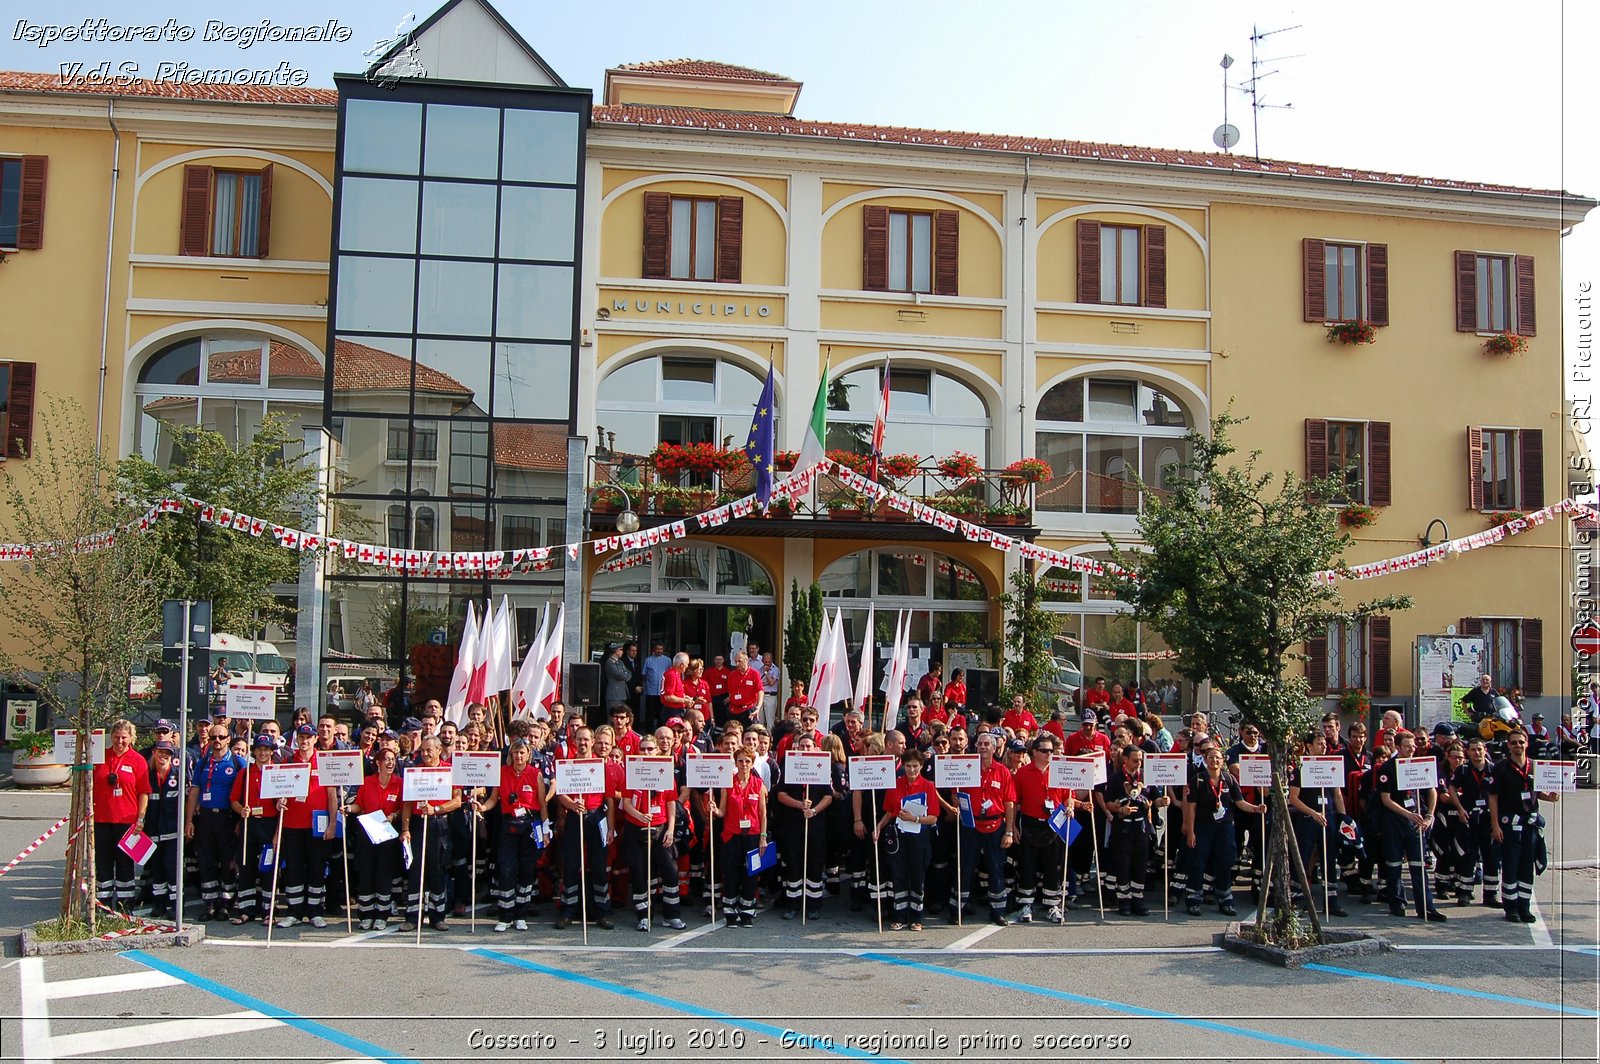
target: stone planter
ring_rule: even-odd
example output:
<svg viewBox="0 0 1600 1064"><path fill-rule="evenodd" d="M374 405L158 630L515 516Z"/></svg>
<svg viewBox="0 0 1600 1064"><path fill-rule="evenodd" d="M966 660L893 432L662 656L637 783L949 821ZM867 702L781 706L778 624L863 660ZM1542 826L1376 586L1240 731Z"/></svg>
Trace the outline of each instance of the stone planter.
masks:
<svg viewBox="0 0 1600 1064"><path fill-rule="evenodd" d="M1241 923L1230 923L1226 931L1215 938L1222 949L1286 968L1299 968L1309 963L1320 963L1332 960L1389 951L1395 948L1390 940L1363 932L1323 928L1324 943L1317 946L1296 950L1260 943L1241 934Z"/></svg>
<svg viewBox="0 0 1600 1064"><path fill-rule="evenodd" d="M19 751L14 755L12 774L15 784L20 787L46 787L66 785L70 777L70 766L55 763L51 754L28 757Z"/></svg>
<svg viewBox="0 0 1600 1064"><path fill-rule="evenodd" d="M98 938L62 941L43 940L36 935L31 927L23 928L18 937L18 950L23 957L35 957L114 952L136 949L189 947L205 941L205 924L188 924L181 933L170 930L118 936L107 939Z"/></svg>

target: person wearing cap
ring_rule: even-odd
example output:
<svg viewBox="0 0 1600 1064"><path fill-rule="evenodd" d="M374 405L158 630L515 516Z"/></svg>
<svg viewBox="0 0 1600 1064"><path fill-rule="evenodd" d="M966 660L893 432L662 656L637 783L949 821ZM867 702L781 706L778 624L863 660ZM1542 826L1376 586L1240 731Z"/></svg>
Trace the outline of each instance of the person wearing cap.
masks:
<svg viewBox="0 0 1600 1064"><path fill-rule="evenodd" d="M1532 911L1536 854L1542 843L1543 818L1539 814L1539 801L1558 802L1559 793L1536 791L1534 784L1534 769L1529 757L1530 742L1527 733L1514 729L1505 739L1506 756L1494 765L1488 793L1492 841L1501 846L1502 868L1502 902L1506 921L1529 923L1538 922Z"/></svg>
<svg viewBox="0 0 1600 1064"><path fill-rule="evenodd" d="M202 921L226 919L234 892L232 868L236 821L231 808L231 796L236 776L243 774L247 762L236 757L230 750L230 734L225 724L214 723L209 726L209 744L204 754L194 762L186 798L184 830L186 839L194 841L201 901L203 905Z"/></svg>
<svg viewBox="0 0 1600 1064"><path fill-rule="evenodd" d="M154 737L148 745L139 749L140 754L149 761L156 744L163 741L170 741L176 750L180 742L177 727L171 720L163 718L157 720L153 726L152 731Z"/></svg>
<svg viewBox="0 0 1600 1064"><path fill-rule="evenodd" d="M1005 754L1003 762L1006 768L1014 774L1027 761L1028 743L1021 738L1013 738L1005 741Z"/></svg>
<svg viewBox="0 0 1600 1064"><path fill-rule="evenodd" d="M176 918L173 902L177 878L178 839L184 804L176 758L178 745L171 739L161 739L150 748L148 773L151 791L146 814L146 832L157 847L145 866L149 876L148 891L152 915L162 918ZM175 735L175 729L168 727L167 734Z"/></svg>
<svg viewBox="0 0 1600 1064"><path fill-rule="evenodd" d="M1029 759L1012 774L1017 797L1018 844L1014 849L1018 856L1018 922L1033 923L1033 902L1036 895L1045 909L1047 921L1057 924L1064 922L1063 867L1066 855L1063 842L1048 823L1056 807L1064 807L1068 817L1075 812L1072 793L1069 789L1049 787L1049 765L1061 743L1052 733L1042 732L1028 744Z"/></svg>
<svg viewBox="0 0 1600 1064"><path fill-rule="evenodd" d="M319 929L328 926L323 915L325 890L327 843L333 836L338 805L337 788L319 785L316 765L316 730L307 723L295 729L296 748L285 764L310 764L310 784L306 797L286 799L282 809L282 880L287 912L276 925L284 930L305 921ZM327 817L323 832L314 829L315 812L325 812Z"/></svg>
<svg viewBox="0 0 1600 1064"><path fill-rule="evenodd" d="M533 748L529 738L518 737L511 740L507 761L502 767L500 783L477 802L478 812L489 812L497 807L500 813L496 842L495 886L491 892L496 904L497 920L494 930L502 934L514 927L520 932L528 929L527 920L538 916L535 898L539 852L545 845L546 808L548 801L548 785L540 770L532 761Z"/></svg>
<svg viewBox="0 0 1600 1064"><path fill-rule="evenodd" d="M400 840L398 836L375 844L364 828L350 832L357 884L357 900L360 930L386 930L389 920L405 910L406 884ZM398 833L403 778L396 772L397 756L392 746L382 746L376 752L373 771L365 776L349 808L347 824L355 825L357 817L379 812Z"/></svg>
<svg viewBox="0 0 1600 1064"><path fill-rule="evenodd" d="M1144 900L1144 884L1150 864L1150 850L1154 835L1153 810L1166 807L1172 801L1164 787L1145 785L1142 772L1145 753L1139 746L1130 744L1123 747L1105 786L1104 802L1110 823L1110 841L1107 848L1111 877L1116 884L1119 914L1143 917L1149 912Z"/></svg>
<svg viewBox="0 0 1600 1064"><path fill-rule="evenodd" d="M269 900L264 893L272 888L270 869L277 857L266 858L267 868L263 869L263 853L272 846L279 814L286 800L266 800L261 797L262 768L273 764L277 755L277 746L273 737L264 733L257 736L251 748L253 764L235 777L230 797L231 808L242 820L245 840L239 869L237 892L230 923L242 925L257 917L265 920Z"/></svg>

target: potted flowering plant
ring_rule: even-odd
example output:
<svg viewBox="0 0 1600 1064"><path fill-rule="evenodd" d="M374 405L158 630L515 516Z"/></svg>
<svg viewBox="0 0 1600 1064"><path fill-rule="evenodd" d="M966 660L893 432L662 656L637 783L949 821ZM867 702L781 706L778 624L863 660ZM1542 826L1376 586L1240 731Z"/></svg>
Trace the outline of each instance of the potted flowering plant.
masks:
<svg viewBox="0 0 1600 1064"><path fill-rule="evenodd" d="M1356 688L1341 689L1337 694L1337 707L1340 712L1351 714L1364 718L1370 708L1370 696L1364 689Z"/></svg>
<svg viewBox="0 0 1600 1064"><path fill-rule="evenodd" d="M48 731L38 731L18 734L11 739L13 751L13 780L19 786L54 786L66 783L70 776L70 766L56 764L54 760L54 734Z"/></svg>
<svg viewBox="0 0 1600 1064"><path fill-rule="evenodd" d="M860 520L863 515L863 506L861 498L853 492L842 492L829 499L826 504L831 520Z"/></svg>
<svg viewBox="0 0 1600 1064"><path fill-rule="evenodd" d="M658 475L663 478L670 478L686 472L705 478L722 472L730 466L730 451L709 443L680 444L662 443L651 454L651 461Z"/></svg>
<svg viewBox="0 0 1600 1064"><path fill-rule="evenodd" d="M1360 528L1368 526L1374 523L1377 517L1377 512L1373 507L1356 503L1351 503L1343 507L1339 512L1340 523L1347 528Z"/></svg>
<svg viewBox="0 0 1600 1064"><path fill-rule="evenodd" d="M1349 345L1363 345L1373 343L1376 339L1376 327L1371 322L1363 320L1335 322L1327 324L1327 338L1330 343L1337 341Z"/></svg>
<svg viewBox="0 0 1600 1064"><path fill-rule="evenodd" d="M983 500L973 495L960 494L941 496L932 503L936 508L950 514L961 516L969 516L980 515L985 512L985 504Z"/></svg>
<svg viewBox="0 0 1600 1064"><path fill-rule="evenodd" d="M1528 350L1528 341L1527 337L1508 331L1503 331L1487 338L1484 342L1483 347L1489 354L1500 355L1523 354Z"/></svg>
<svg viewBox="0 0 1600 1064"><path fill-rule="evenodd" d="M978 477L982 472L982 466L974 456L961 451L957 451L939 460L937 467L941 475L947 478L965 481Z"/></svg>
<svg viewBox="0 0 1600 1064"><path fill-rule="evenodd" d="M1011 463L1003 471L1004 476L1031 484L1036 484L1053 477L1053 471L1047 463L1037 458L1024 458Z"/></svg>
<svg viewBox="0 0 1600 1064"><path fill-rule="evenodd" d="M919 470L921 461L920 456L912 454L897 454L885 456L879 460L879 475L897 480L905 480L915 475Z"/></svg>
<svg viewBox="0 0 1600 1064"><path fill-rule="evenodd" d="M799 456L798 451L788 450L777 452L774 458L775 470L779 472L790 472L794 470Z"/></svg>
<svg viewBox="0 0 1600 1064"><path fill-rule="evenodd" d="M772 518L787 519L793 515L793 503L790 496L774 496L771 500L766 516Z"/></svg>
<svg viewBox="0 0 1600 1064"><path fill-rule="evenodd" d="M833 463L858 473L862 472L866 469L869 460L868 456L841 449L835 449L826 452L826 458Z"/></svg>
<svg viewBox="0 0 1600 1064"><path fill-rule="evenodd" d="M612 487L602 487L596 491L592 506L593 512L600 514L613 514L621 511L623 504L623 494L619 489Z"/></svg>
<svg viewBox="0 0 1600 1064"><path fill-rule="evenodd" d="M1028 513L1028 509L1019 503L1005 502L989 504L985 510L986 523L992 525L1019 525L1023 523Z"/></svg>
<svg viewBox="0 0 1600 1064"><path fill-rule="evenodd" d="M1507 525L1514 521L1524 520L1526 515L1519 511L1511 510L1489 512L1485 515L1488 519L1491 527L1497 527Z"/></svg>

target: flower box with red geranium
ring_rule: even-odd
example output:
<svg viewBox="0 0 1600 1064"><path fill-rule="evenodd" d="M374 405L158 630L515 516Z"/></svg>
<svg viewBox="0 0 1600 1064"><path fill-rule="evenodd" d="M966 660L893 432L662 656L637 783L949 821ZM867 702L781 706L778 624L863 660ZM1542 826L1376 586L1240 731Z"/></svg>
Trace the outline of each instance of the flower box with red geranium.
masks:
<svg viewBox="0 0 1600 1064"><path fill-rule="evenodd" d="M1490 526L1497 527L1507 525L1515 521L1525 520L1525 514L1519 511L1509 510L1505 511L1495 511L1486 513Z"/></svg>
<svg viewBox="0 0 1600 1064"><path fill-rule="evenodd" d="M835 464L858 473L865 472L869 460L867 456L844 450L837 449L826 452L826 458Z"/></svg>
<svg viewBox="0 0 1600 1064"><path fill-rule="evenodd" d="M912 454L895 454L882 457L879 463L879 472L881 477L887 477L899 480L904 480L916 475L920 468L921 462L920 456Z"/></svg>
<svg viewBox="0 0 1600 1064"><path fill-rule="evenodd" d="M1507 331L1488 337L1484 342L1483 346L1486 352L1496 355L1524 354L1528 349L1528 341L1527 337Z"/></svg>
<svg viewBox="0 0 1600 1064"><path fill-rule="evenodd" d="M1343 507L1339 512L1340 523L1347 528L1360 528L1368 526L1374 523L1377 517L1377 511L1372 507L1360 504L1350 504Z"/></svg>
<svg viewBox="0 0 1600 1064"><path fill-rule="evenodd" d="M937 467L940 474L947 478L965 481L981 476L983 468L975 457L964 452L957 451L939 460Z"/></svg>
<svg viewBox="0 0 1600 1064"><path fill-rule="evenodd" d="M1347 688L1337 692L1339 712L1356 715L1358 719L1364 719L1370 708L1371 704L1369 694L1364 689L1354 688Z"/></svg>
<svg viewBox="0 0 1600 1064"><path fill-rule="evenodd" d="M1368 321L1358 320L1332 323L1327 324L1327 338L1330 343L1337 341L1349 345L1364 345L1374 343L1377 337L1376 325Z"/></svg>
<svg viewBox="0 0 1600 1064"><path fill-rule="evenodd" d="M779 472L790 472L795 469L799 455L798 451L788 450L777 452L774 458L775 470Z"/></svg>
<svg viewBox="0 0 1600 1064"><path fill-rule="evenodd" d="M1047 463L1037 458L1024 458L1010 464L1002 471L1006 477L1031 484L1037 484L1053 477L1053 471Z"/></svg>

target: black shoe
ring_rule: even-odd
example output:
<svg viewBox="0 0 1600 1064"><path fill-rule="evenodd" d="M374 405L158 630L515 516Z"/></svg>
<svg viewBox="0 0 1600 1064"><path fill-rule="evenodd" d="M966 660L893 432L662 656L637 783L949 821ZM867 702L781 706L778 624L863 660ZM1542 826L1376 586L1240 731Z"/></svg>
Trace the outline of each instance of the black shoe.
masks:
<svg viewBox="0 0 1600 1064"><path fill-rule="evenodd" d="M1118 915L1125 916L1131 915L1131 902L1128 900L1120 900L1118 906Z"/></svg>
<svg viewBox="0 0 1600 1064"><path fill-rule="evenodd" d="M1348 917L1349 913L1342 907L1336 899L1329 904L1327 911L1327 915L1335 917Z"/></svg>
<svg viewBox="0 0 1600 1064"><path fill-rule="evenodd" d="M1456 903L1458 907L1465 907L1470 906L1472 900L1469 893L1462 893L1458 895Z"/></svg>
<svg viewBox="0 0 1600 1064"><path fill-rule="evenodd" d="M1143 901L1135 901L1132 905L1132 912L1134 916L1141 917L1148 916L1150 911Z"/></svg>
<svg viewBox="0 0 1600 1064"><path fill-rule="evenodd" d="M991 912L990 922L997 926L1004 927L1011 926L1012 921L1004 912L998 909L992 909Z"/></svg>
<svg viewBox="0 0 1600 1064"><path fill-rule="evenodd" d="M866 908L866 904L864 900L858 897L853 896L851 902L850 911L853 913L858 913L862 911Z"/></svg>
<svg viewBox="0 0 1600 1064"><path fill-rule="evenodd" d="M1536 923L1538 918L1528 910L1523 910L1519 916L1521 923L1530 924Z"/></svg>
<svg viewBox="0 0 1600 1064"><path fill-rule="evenodd" d="M1224 902L1219 908L1219 913L1223 915L1232 917L1238 915L1238 911L1233 902Z"/></svg>
<svg viewBox="0 0 1600 1064"><path fill-rule="evenodd" d="M1504 918L1507 922L1520 923L1521 921L1521 917L1520 913L1512 910L1506 910L1504 913Z"/></svg>
<svg viewBox="0 0 1600 1064"><path fill-rule="evenodd" d="M730 913L725 916L726 927L731 928L739 926L740 920L739 916L735 914Z"/></svg>
<svg viewBox="0 0 1600 1064"><path fill-rule="evenodd" d="M753 915L748 913L742 913L738 918L738 925L743 928L749 928L753 927Z"/></svg>
<svg viewBox="0 0 1600 1064"><path fill-rule="evenodd" d="M595 921L596 926L605 930L614 930L615 926L609 915L601 915Z"/></svg>
<svg viewBox="0 0 1600 1064"><path fill-rule="evenodd" d="M1202 916L1202 910L1198 901L1190 901L1185 908L1189 916Z"/></svg>
<svg viewBox="0 0 1600 1064"><path fill-rule="evenodd" d="M556 918L553 925L555 930L563 930L570 926L571 920L567 914L561 913Z"/></svg>
<svg viewBox="0 0 1600 1064"><path fill-rule="evenodd" d="M1498 895L1499 894L1485 893L1482 904L1486 907L1501 907L1502 903Z"/></svg>
<svg viewBox="0 0 1600 1064"><path fill-rule="evenodd" d="M1448 917L1436 908L1429 908L1424 915L1427 922L1437 922L1442 923L1448 921Z"/></svg>
<svg viewBox="0 0 1600 1064"><path fill-rule="evenodd" d="M1390 901L1389 906L1391 915L1397 917L1404 917L1408 915L1407 911L1404 905L1397 901Z"/></svg>

